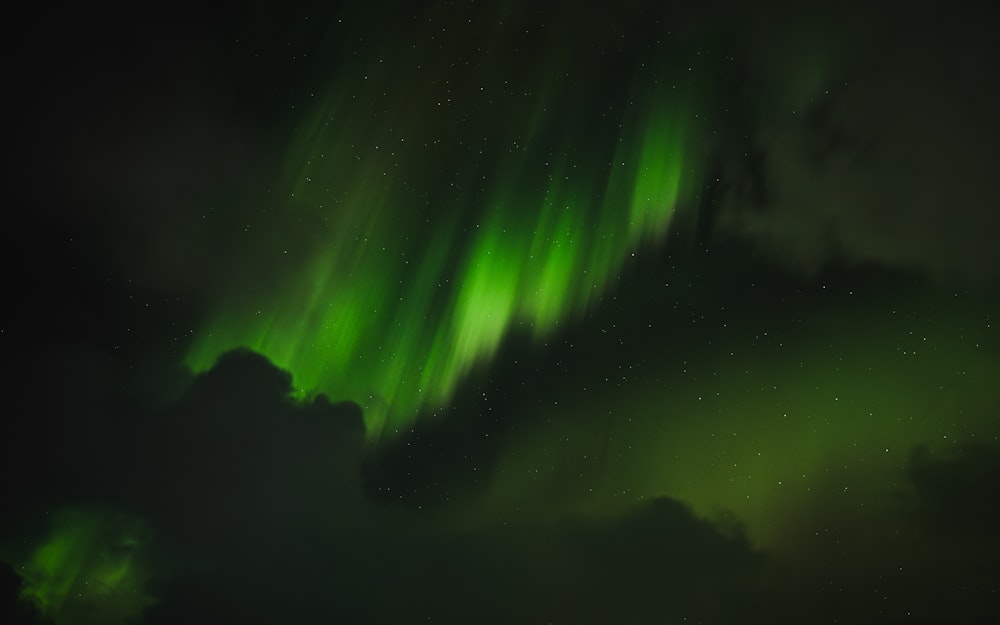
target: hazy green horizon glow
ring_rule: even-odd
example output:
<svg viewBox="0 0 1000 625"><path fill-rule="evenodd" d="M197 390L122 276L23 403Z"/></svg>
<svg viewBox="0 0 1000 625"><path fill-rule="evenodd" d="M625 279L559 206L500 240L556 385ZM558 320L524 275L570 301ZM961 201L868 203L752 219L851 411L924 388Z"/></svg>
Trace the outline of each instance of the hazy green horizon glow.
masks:
<svg viewBox="0 0 1000 625"><path fill-rule="evenodd" d="M514 518L515 511L616 516L643 500L664 496L687 502L703 518L738 520L756 545L796 561L821 549L847 549L846 536L885 536L893 533L878 523L891 523L906 514L909 483L905 473L915 447L945 456L976 445L997 446L995 408L1000 397L993 381L1000 378L1000 358L989 345L990 311L965 302L950 305L946 297L921 301L886 295L884 301L869 301L809 315L798 330L751 314L718 329L719 343L679 353L676 362L660 362L624 392L602 383L602 377L574 378L574 388L552 391L559 405L548 404L506 446L483 501L485 518ZM528 403L513 410L539 411ZM772 328L761 336L757 327Z"/></svg>
<svg viewBox="0 0 1000 625"><path fill-rule="evenodd" d="M215 312L196 335L185 362L196 373L210 368L221 353L240 347L251 348L293 374L295 386L307 394L319 392L362 404L371 439L406 426L420 410L444 407L465 375L491 358L510 332L520 331L542 340L606 296L631 255L662 241L674 213L697 189L698 158L689 141L689 131L696 122L693 79L672 69L677 59L664 58L660 73L685 77L678 85L616 78L622 91L610 105L611 115L584 118L574 101L600 93L601 85L561 85L554 79L571 68L555 36L541 57L544 68L521 77L510 64L495 59L491 75L519 77L526 96L494 93L474 76L454 85L454 97L468 99L464 125L442 114L439 94L427 94L422 71L440 81L447 81L446 54L415 65L403 41L378 50L364 71L332 81L325 99L300 121L286 154L284 219L315 223L311 247L292 251L299 261L281 276L280 285L249 298L237 288L221 295ZM414 94L412 98L383 99L387 89ZM264 233L261 245L280 245L280 234ZM371 112L369 101L384 108Z"/></svg>

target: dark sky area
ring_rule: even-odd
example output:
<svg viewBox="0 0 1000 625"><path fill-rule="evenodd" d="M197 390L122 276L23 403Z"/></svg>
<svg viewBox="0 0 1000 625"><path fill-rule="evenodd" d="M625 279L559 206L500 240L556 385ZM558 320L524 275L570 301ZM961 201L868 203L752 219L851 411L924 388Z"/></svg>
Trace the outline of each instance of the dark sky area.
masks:
<svg viewBox="0 0 1000 625"><path fill-rule="evenodd" d="M212 623L389 623L986 625L1000 622L1000 195L1000 94L994 14L977 4L616 3L464 2L268 2L164 7L40 6L5 26L7 209L0 234L6 303L0 310L3 373L0 460L5 478L0 527L0 621L65 625Z"/></svg>

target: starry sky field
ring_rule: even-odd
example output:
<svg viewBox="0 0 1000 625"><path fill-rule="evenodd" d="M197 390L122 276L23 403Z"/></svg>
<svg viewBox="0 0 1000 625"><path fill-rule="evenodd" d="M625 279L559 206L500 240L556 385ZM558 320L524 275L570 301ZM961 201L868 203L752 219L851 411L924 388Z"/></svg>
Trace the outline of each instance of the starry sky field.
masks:
<svg viewBox="0 0 1000 625"><path fill-rule="evenodd" d="M4 407L0 438L5 486L0 525L1 621L26 624L369 623L983 625L1000 623L1000 369L1000 90L993 75L1000 58L992 13L971 4L762 4L550 1L262 2L170 7L40 7L8 29L3 57L8 84L6 218L0 234L7 302L0 313Z"/></svg>

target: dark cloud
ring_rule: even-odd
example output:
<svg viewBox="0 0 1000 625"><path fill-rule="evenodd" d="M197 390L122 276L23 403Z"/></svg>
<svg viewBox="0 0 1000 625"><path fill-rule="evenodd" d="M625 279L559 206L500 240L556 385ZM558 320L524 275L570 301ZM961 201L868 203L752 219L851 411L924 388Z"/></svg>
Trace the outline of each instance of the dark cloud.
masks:
<svg viewBox="0 0 1000 625"><path fill-rule="evenodd" d="M148 501L140 510L159 529L159 541L181 556L171 563L185 573L164 586L165 602L151 612L149 622L172 622L197 616L207 622L263 622L320 616L356 618L372 623L430 619L434 622L526 622L543 615L558 622L605 622L615 614L697 614L711 622L731 622L754 597L748 588L765 562L738 533L728 536L674 500L650 501L622 520L510 526L479 522L457 533L437 526L463 522L440 507L425 512L359 496L362 437L360 414L353 406L331 406L323 398L301 407L289 399L290 377L251 352L234 352L223 357L214 369L196 378L177 406L164 414L145 463L156 472L135 481L130 501ZM257 598L253 607L243 605L247 593Z"/></svg>
<svg viewBox="0 0 1000 625"><path fill-rule="evenodd" d="M748 29L741 109L733 115L741 119L745 140L729 143L730 156L723 168L728 188L716 221L718 233L751 239L759 251L810 275L832 262L871 263L923 272L941 281L954 278L974 283L997 278L1000 261L991 235L1000 225L1000 192L989 174L1000 165L994 146L1000 134L994 112L1000 105L1000 93L989 76L1000 54L986 15L952 14L919 7L903 16L889 10L852 8L860 10L797 10L779 27Z"/></svg>
<svg viewBox="0 0 1000 625"><path fill-rule="evenodd" d="M211 578L199 578L173 586L174 595L150 613L148 623L164 623L195 618L202 622L253 622L321 617L370 622L603 623L620 619L691 619L709 623L768 622L781 607L763 608L764 598L775 599L773 586L760 594L771 580L766 559L754 553L739 536L727 536L674 501L662 499L641 506L621 520L506 526L480 524L475 529L446 531L414 516L397 516L394 521L330 539L324 549L294 560L250 550L265 561L256 562L252 575L223 562ZM252 609L241 599L248 593L256 598Z"/></svg>
<svg viewBox="0 0 1000 625"><path fill-rule="evenodd" d="M767 560L753 551L739 532L723 532L675 501L660 499L641 505L622 519L506 525L482 520L470 524L441 507L423 512L360 496L360 470L364 448L360 411L355 406L331 404L321 397L303 404L290 398L290 376L255 354L241 351L225 355L213 369L191 380L186 392L160 412L149 407L119 422L115 436L88 450L115 468L110 472L88 462L51 468L49 477L32 481L47 510L59 510L70 501L103 500L125 511L62 512L52 534L34 536L35 545L72 536L84 542L66 555L79 560L80 580L100 576L108 546L128 534L142 546L142 568L131 559L132 573L158 602L148 610L148 622L302 622L319 617L393 623L431 618L433 622L605 622L616 614L689 616L711 622L732 622L756 601L754 589ZM59 612L60 623L90 621L74 612L94 605L68 598ZM75 488L68 494L59 481L75 471ZM123 529L138 523L147 529L141 534ZM30 558L30 540L17 553ZM36 513L21 507L31 526Z"/></svg>
<svg viewBox="0 0 1000 625"><path fill-rule="evenodd" d="M356 516L359 492L359 467L364 431L360 410L354 404L331 404L323 395L302 404L290 398L290 374L274 367L262 357L251 352L239 351L224 355L213 369L194 379L188 392L171 409L153 417L158 426L147 430L144 456L127 488L132 491L127 500L141 503L140 510L162 526L166 538L195 555L202 549L237 560L246 557L245 543L266 541L291 546L316 535L324 528L337 528Z"/></svg>
<svg viewBox="0 0 1000 625"><path fill-rule="evenodd" d="M718 623L797 623L824 618L886 625L905 611L967 624L989 615L991 574L983 554L996 553L995 505L984 496L997 476L997 455L983 448L941 459L916 450L908 471L914 498L902 510L894 536L884 536L890 547L858 549L853 539L880 540L878 532L845 532L839 558L815 551L824 564L803 572L752 546L739 524L720 525L698 517L685 504L669 498L652 498L605 517L497 515L471 497L404 507L390 497L366 497L359 472L367 457L360 411L351 404L331 404L323 397L303 402L291 399L291 377L254 353L239 350L225 355L212 370L191 379L182 395L158 408L148 405L131 414L135 421L115 420L114 434L90 450L116 468L112 473L91 462L50 469L51 477L33 482L50 511L84 498L113 505L61 513L75 527L94 528L81 552L84 572L107 576L109 544L137 543L115 557L131 565L132 583L157 601L145 610L145 623L323 622L333 619L360 622L604 623L625 620ZM60 622L90 622L73 616L73 606L93 604L65 602ZM901 534L919 540L911 551L892 551ZM70 497L57 478L79 472ZM912 589L919 588L936 606L912 599ZM976 547L952 548L957 535ZM440 438L439 445L462 445L462 439ZM900 562L906 573L884 579ZM408 467L397 459L390 471L405 472ZM29 527L37 512L23 508ZM18 553L31 554L29 539ZM880 585L880 594L871 595L871 583Z"/></svg>
<svg viewBox="0 0 1000 625"><path fill-rule="evenodd" d="M973 445L959 453L935 454L925 447L916 448L912 453L907 473L914 489L915 503L914 515L925 530L963 540L985 547L989 544L1000 549L1000 500L990 495L1000 481L1000 451L983 446Z"/></svg>
<svg viewBox="0 0 1000 625"><path fill-rule="evenodd" d="M596 623L647 619L651 615L708 622L763 622L776 617L784 608L777 600L781 590L772 585L768 560L751 549L745 537L738 532L728 534L706 521L696 518L685 505L662 497L638 506L633 513L610 523L575 528L567 533L566 540L550 546L557 554L552 560L556 569L549 578L559 580L555 586L564 594L557 602L572 605L572 596L590 597L592 601L572 607L569 621Z"/></svg>
<svg viewBox="0 0 1000 625"><path fill-rule="evenodd" d="M117 507L62 511L50 534L35 536L36 545L71 540L80 545L67 552L80 573L72 588L106 574L107 552L126 535L142 549L128 556L134 585L156 598L146 622L302 622L323 617L374 622L422 621L443 622L605 622L616 614L689 616L711 622L732 622L756 601L752 589L765 562L738 532L724 533L674 500L660 499L641 505L625 518L586 522L500 524L482 520L457 530L468 522L440 507L424 512L361 496L360 469L365 448L360 410L349 404L332 404L322 397L304 403L291 399L291 377L252 352L238 351L224 355L213 369L191 380L185 392L161 411L150 407L117 418L114 436L88 449L107 463L82 462L51 468L49 477L32 481L48 510L61 510L69 501L102 500ZM57 614L60 622L91 622L94 611L114 620L119 612L97 608L83 599L67 598ZM49 580L31 557L30 541L16 553L29 561L29 581ZM58 486L70 473L77 473L71 493Z"/></svg>
<svg viewBox="0 0 1000 625"><path fill-rule="evenodd" d="M23 586L21 578L8 563L0 561L0 617L6 623L13 625L30 625L42 622L32 604L20 600L19 596Z"/></svg>

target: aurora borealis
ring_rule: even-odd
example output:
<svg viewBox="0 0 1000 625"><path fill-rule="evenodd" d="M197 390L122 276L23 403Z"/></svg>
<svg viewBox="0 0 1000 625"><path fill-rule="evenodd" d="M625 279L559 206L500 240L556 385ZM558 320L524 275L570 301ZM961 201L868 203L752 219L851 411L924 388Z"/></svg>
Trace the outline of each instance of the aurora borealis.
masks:
<svg viewBox="0 0 1000 625"><path fill-rule="evenodd" d="M79 7L29 21L6 45L12 92L8 217L2 235L8 305L0 318L0 339L7 362L1 456L7 483L0 535L4 622L111 625L130 623L612 623L978 625L1000 620L1000 511L993 493L1000 478L1000 284L997 89L991 73L1000 55L985 9L914 5L904 14L860 3L833 7L626 2L615 5L470 1L405 3L274 3L164 8Z"/></svg>
<svg viewBox="0 0 1000 625"><path fill-rule="evenodd" d="M435 35L431 26L407 25L398 37L370 47L344 75L310 93L285 154L285 178L277 182L279 219L309 222L314 238L277 289L270 289L256 302L246 302L242 285L219 297L217 314L195 337L187 361L195 371L207 370L221 353L239 347L254 349L292 372L303 391L338 394L363 405L370 436L411 424L420 409L445 407L465 374L490 358L513 328L524 328L539 340L602 299L630 255L664 239L677 205L691 206L698 189L699 150L685 136L700 124L694 109L700 89L689 70L706 71L699 53L652 42L640 77L621 76L619 63L583 80L581 59L566 58L567 25L555 24L551 35L531 46L544 70L524 71L518 50L480 48L478 54L447 40L425 57L410 52ZM469 28L471 37L490 39L489 30L502 28L503 15L486 12ZM320 36L317 65L327 62L327 40L341 37L339 28ZM597 100L608 106L598 117L578 104ZM460 118L454 123L428 124L444 109ZM407 98L389 99L388 91L408 93ZM442 85L445 94L425 87L428 82Z"/></svg>
<svg viewBox="0 0 1000 625"><path fill-rule="evenodd" d="M65 509L58 512L52 521L51 536L31 554L20 573L25 581L25 596L40 607L56 621L63 620L97 622L107 619L118 621L134 619L153 601L144 591L145 576L137 559L144 532L141 522L107 510L83 510Z"/></svg>

